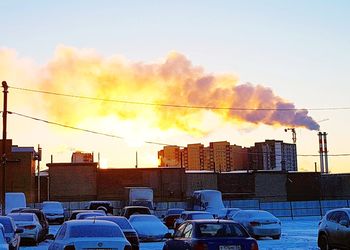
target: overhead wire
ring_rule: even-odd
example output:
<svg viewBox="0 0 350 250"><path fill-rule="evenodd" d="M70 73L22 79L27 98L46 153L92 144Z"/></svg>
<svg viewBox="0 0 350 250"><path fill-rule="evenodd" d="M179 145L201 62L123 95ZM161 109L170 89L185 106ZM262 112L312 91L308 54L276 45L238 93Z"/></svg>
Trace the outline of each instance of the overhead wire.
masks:
<svg viewBox="0 0 350 250"><path fill-rule="evenodd" d="M124 137L106 133L96 131L88 129L80 128L69 125L64 124L56 122L54 122L39 118L31 116L16 112L12 111L8 111L8 114L11 114L26 118L45 123L62 127L80 131L90 133L104 136L111 137L123 140L126 140L126 138ZM170 144L163 143L159 142L149 141L144 141L144 143L151 144L153 144L163 146L170 146Z"/></svg>
<svg viewBox="0 0 350 250"><path fill-rule="evenodd" d="M37 90L19 87L13 86L8 87L13 89L30 92L59 96L66 97L91 100L96 101L111 102L134 105L154 106L176 108L202 109L219 110L223 110L246 111L301 111L305 110L316 111L323 111L350 110L350 107L335 107L313 108L240 108L228 107L206 106L202 106L186 105L178 104L156 103L144 102L134 101L130 101L114 99L99 98L97 97L84 96L69 94L54 92L41 90Z"/></svg>
<svg viewBox="0 0 350 250"><path fill-rule="evenodd" d="M67 125L56 122L54 122L39 118L12 111L8 111L8 114L11 114L41 122L62 127L80 131L85 132L91 133L104 136L125 140L126 138L124 137L106 133L96 131L82 128L75 127L70 125ZM174 146L174 144L168 144L159 142L151 141L144 141L144 143L157 145L162 146ZM343 157L350 156L350 153L342 153L340 154L328 154L328 156L335 157ZM295 156L306 157L319 157L319 154L298 154ZM251 155L266 155L266 153L254 152L249 152L246 154ZM187 146L177 145L181 148L185 148ZM273 155L277 156L281 156L282 155L276 154ZM239 154L241 153L239 152L234 152ZM1 114L3 112L1 111L0 111Z"/></svg>

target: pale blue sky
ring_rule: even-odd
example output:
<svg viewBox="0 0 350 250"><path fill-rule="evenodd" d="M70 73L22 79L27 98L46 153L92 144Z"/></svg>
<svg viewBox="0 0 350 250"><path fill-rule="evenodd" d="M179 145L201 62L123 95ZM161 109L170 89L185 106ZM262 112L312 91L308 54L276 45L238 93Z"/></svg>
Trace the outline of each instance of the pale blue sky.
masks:
<svg viewBox="0 0 350 250"><path fill-rule="evenodd" d="M273 89L275 93L295 103L297 107L310 107L308 108L350 106L348 94L350 90L350 1L324 1L320 0L296 1L202 1L43 1L2 0L0 4L0 46L15 49L21 57L27 57L42 65L51 59L56 47L61 44L78 48L93 48L105 56L120 55L132 61L150 62L163 58L171 51L177 51L187 56L194 64L203 66L208 72L236 74L242 83L247 82L264 85ZM343 153L350 152L346 146L350 136L346 126L350 121L350 111L317 111L310 113L316 120L331 119L321 125L330 135L330 142L333 153ZM298 146L299 153L317 153L317 137L307 130L300 132L315 142L302 144L302 137ZM350 158L342 158L339 169L344 169L350 162ZM268 135L262 134L261 138L273 138L276 134L271 130ZM305 169L313 169L307 161ZM252 137L256 134L247 134L243 136Z"/></svg>

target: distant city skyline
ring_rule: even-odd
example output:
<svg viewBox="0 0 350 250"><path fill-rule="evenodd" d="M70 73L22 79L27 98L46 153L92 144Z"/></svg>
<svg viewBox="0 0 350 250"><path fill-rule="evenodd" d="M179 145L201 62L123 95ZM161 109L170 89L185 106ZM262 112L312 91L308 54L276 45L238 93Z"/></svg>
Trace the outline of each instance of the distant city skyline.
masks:
<svg viewBox="0 0 350 250"><path fill-rule="evenodd" d="M47 2L36 0L29 3L5 0L0 2L0 28L2 36L0 44L0 75L9 85L9 110L15 113L8 115L8 137L15 145L36 147L39 143L43 149L43 168L53 155L54 162L69 162L72 152L77 151L100 153L104 167L135 167L135 153L138 152L139 167L157 167L157 153L164 144L186 145L197 142L225 141L246 147L257 141L277 140L292 143L292 133L285 128L296 128L299 171L314 171L315 161L319 167L317 131L328 132L329 172L349 172L350 154L348 147L350 136L347 126L350 122L349 82L350 35L348 31L350 1L279 1L275 0L242 2L238 1L178 1L174 2L152 1L71 1ZM45 121L115 136L111 137L56 126ZM53 94L30 91L47 91ZM146 142L160 142L160 145ZM171 106L151 105L163 104Z"/></svg>

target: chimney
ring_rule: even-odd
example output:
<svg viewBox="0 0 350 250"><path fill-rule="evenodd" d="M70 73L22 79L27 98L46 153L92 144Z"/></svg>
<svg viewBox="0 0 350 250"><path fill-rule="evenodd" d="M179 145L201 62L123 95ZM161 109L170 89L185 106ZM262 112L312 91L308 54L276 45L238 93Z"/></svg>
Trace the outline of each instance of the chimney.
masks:
<svg viewBox="0 0 350 250"><path fill-rule="evenodd" d="M329 172L328 167L328 157L327 142L327 134L325 131L323 134L324 150L325 166L325 172L327 173Z"/></svg>
<svg viewBox="0 0 350 250"><path fill-rule="evenodd" d="M323 173L324 173L324 168L323 153L323 146L322 133L320 132L318 133L319 139L319 145L320 161L320 172Z"/></svg>

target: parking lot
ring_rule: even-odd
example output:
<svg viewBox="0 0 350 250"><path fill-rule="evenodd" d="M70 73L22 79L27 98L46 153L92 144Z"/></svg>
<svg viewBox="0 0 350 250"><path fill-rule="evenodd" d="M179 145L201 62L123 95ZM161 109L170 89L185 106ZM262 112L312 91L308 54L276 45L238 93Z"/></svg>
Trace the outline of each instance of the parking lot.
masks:
<svg viewBox="0 0 350 250"><path fill-rule="evenodd" d="M273 240L269 238L265 238L258 240L259 249L271 250L284 249L296 250L299 249L318 249L317 244L317 229L319 218L310 218L306 217L292 220L290 219L282 219L282 236L280 240ZM141 243L141 250L161 250L163 246L164 242L156 242L152 243ZM40 243L37 247L29 246L22 246L21 249L26 250L46 250L50 243L50 241L46 241ZM50 227L50 233L55 234L60 226L54 225Z"/></svg>

